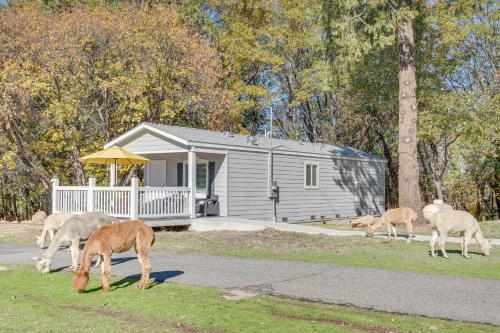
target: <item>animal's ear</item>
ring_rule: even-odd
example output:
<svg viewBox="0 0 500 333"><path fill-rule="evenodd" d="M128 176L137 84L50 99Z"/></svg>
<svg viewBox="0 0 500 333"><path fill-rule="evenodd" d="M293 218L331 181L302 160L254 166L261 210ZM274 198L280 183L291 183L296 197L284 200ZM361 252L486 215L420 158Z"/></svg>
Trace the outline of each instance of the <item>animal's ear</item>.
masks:
<svg viewBox="0 0 500 333"><path fill-rule="evenodd" d="M32 259L36 261L40 261L42 259L39 257L32 257Z"/></svg>

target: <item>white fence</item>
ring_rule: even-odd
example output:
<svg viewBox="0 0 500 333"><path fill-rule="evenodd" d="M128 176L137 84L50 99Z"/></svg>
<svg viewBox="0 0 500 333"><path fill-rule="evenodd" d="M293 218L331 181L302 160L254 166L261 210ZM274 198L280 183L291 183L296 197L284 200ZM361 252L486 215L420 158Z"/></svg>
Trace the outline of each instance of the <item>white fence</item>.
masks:
<svg viewBox="0 0 500 333"><path fill-rule="evenodd" d="M189 188L183 187L152 187L150 188L144 187L139 189L139 211L138 213L139 217L154 216L184 216L190 214L189 207L189 196L190 192Z"/></svg>
<svg viewBox="0 0 500 333"><path fill-rule="evenodd" d="M131 187L99 187L95 186L95 178L89 178L89 186L60 186L57 179L53 179L52 204L52 212L68 211L78 214L88 212L101 212L112 216L121 217L126 217L132 219L154 217L190 216L191 190L186 187L139 187L137 178L132 178Z"/></svg>
<svg viewBox="0 0 500 333"><path fill-rule="evenodd" d="M87 200L88 194L88 189L84 187L77 187L67 186L65 187L54 187L53 192L54 190L55 196L53 193L53 212L69 211L75 213L83 213L87 211L88 204Z"/></svg>

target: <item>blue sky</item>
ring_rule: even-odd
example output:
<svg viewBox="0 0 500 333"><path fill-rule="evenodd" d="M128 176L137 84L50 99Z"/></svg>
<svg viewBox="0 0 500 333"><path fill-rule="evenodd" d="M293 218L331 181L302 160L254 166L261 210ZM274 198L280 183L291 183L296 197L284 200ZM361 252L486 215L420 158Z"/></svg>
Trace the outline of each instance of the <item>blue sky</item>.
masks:
<svg viewBox="0 0 500 333"><path fill-rule="evenodd" d="M7 1L8 0L0 0L0 4L5 4Z"/></svg>

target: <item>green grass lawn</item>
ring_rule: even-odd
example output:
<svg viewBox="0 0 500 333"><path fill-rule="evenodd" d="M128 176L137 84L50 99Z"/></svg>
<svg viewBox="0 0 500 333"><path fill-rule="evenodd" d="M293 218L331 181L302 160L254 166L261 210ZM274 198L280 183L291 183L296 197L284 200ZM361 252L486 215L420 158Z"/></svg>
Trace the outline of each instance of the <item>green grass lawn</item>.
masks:
<svg viewBox="0 0 500 333"><path fill-rule="evenodd" d="M7 223L0 223L0 241L10 242L14 243L31 244L35 244L35 236L39 236L42 232L43 226L41 225L17 224Z"/></svg>
<svg viewBox="0 0 500 333"><path fill-rule="evenodd" d="M480 226L484 236L489 239L491 238L500 239L500 220L490 221L480 222ZM333 221L334 222L323 223L319 222L311 223L303 223L303 225L341 230L356 230L365 231L365 229L359 228L353 228L348 224L337 224ZM427 224L418 226L414 226L414 234L425 235L431 235L431 227ZM402 235L407 235L407 231L404 227L400 227L397 232ZM382 226L376 231L381 232L387 232L385 226ZM457 235L450 235L451 236L459 236Z"/></svg>
<svg viewBox="0 0 500 333"><path fill-rule="evenodd" d="M89 286L90 293L78 294L71 287L71 274L64 272L42 275L31 268L17 267L0 274L0 332L171 332L193 333L198 332L363 332L379 333L392 332L498 332L498 327L453 321L439 320L371 311L344 306L328 305L263 296L237 301L224 300L220 297L223 292L215 290L174 284L153 284L145 291L136 290L136 282L115 279L110 292L105 294L100 291L99 277L94 277Z"/></svg>
<svg viewBox="0 0 500 333"><path fill-rule="evenodd" d="M353 266L379 268L402 271L408 271L482 278L489 279L500 279L500 247L494 247L489 257L483 256L476 245L471 245L470 251L472 259L468 260L461 257L459 244L447 244L447 251L451 259L447 260L440 257L432 258L429 254L430 250L428 242L413 242L409 244L401 240L387 242L386 239L361 237L335 237L323 235L310 235L267 230L256 232L239 232L229 231L207 232L165 232L157 234L157 239L154 249L159 250L172 254L187 254L233 256L245 258L262 258L321 263L335 263Z"/></svg>

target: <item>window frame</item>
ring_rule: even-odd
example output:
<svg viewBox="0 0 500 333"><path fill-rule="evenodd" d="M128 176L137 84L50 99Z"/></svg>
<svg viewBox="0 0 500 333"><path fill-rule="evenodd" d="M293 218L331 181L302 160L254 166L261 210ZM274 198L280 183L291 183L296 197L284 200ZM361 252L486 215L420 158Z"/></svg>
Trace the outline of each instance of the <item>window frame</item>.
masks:
<svg viewBox="0 0 500 333"><path fill-rule="evenodd" d="M305 161L304 164L304 189L307 190L315 190L320 189L320 167L319 162ZM307 185L307 168L310 164L311 168L311 184L312 184L313 177L313 173L312 173L314 169L313 166L316 166L316 185L311 185Z"/></svg>
<svg viewBox="0 0 500 333"><path fill-rule="evenodd" d="M209 176L209 160L203 159L197 159L197 166L200 164L206 165L206 183L205 192L198 192L198 188L195 183L195 197L200 199L204 199L206 198L208 194ZM185 174L188 172L188 160L184 160L183 163L183 185L184 187L188 187L188 179L189 175Z"/></svg>

